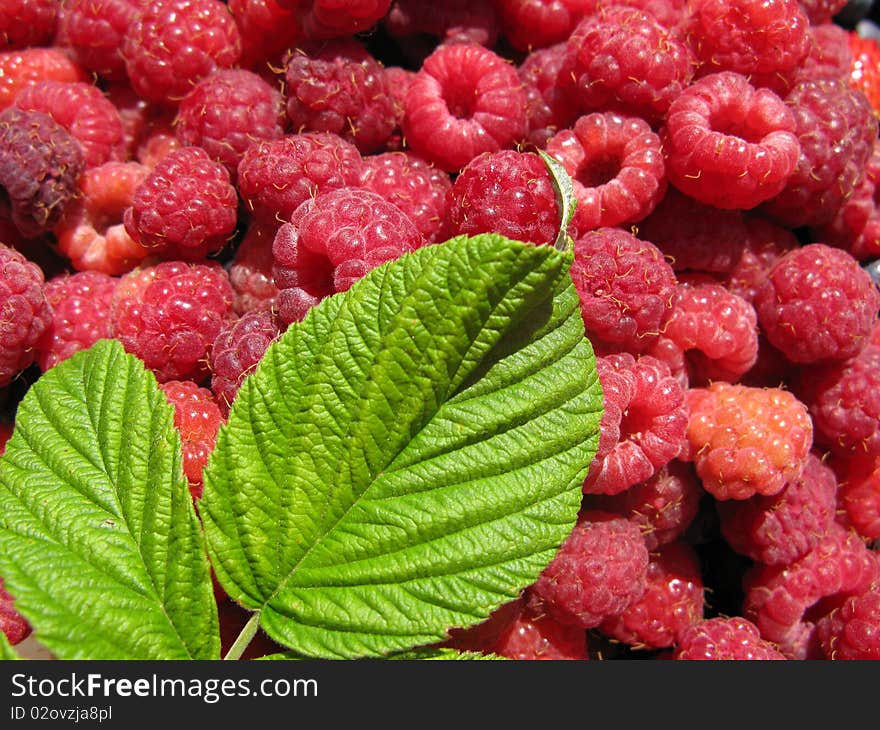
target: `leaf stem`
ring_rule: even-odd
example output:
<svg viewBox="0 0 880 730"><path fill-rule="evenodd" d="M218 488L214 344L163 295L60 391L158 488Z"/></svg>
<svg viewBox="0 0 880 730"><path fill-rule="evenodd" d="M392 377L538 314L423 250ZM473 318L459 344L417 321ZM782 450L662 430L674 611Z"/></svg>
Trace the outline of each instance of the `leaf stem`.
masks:
<svg viewBox="0 0 880 730"><path fill-rule="evenodd" d="M259 627L260 615L261 611L256 611L251 617L245 625L225 656L223 660L238 660L242 655L249 644L255 635Z"/></svg>

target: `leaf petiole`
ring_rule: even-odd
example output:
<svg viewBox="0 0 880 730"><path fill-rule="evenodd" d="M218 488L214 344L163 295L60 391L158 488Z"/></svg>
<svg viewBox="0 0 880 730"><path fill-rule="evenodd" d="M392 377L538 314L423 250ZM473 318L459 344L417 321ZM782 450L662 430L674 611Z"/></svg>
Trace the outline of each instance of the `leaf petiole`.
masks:
<svg viewBox="0 0 880 730"><path fill-rule="evenodd" d="M239 660L253 638L256 634L259 627L261 611L256 611L247 622L234 642L224 657L223 660Z"/></svg>

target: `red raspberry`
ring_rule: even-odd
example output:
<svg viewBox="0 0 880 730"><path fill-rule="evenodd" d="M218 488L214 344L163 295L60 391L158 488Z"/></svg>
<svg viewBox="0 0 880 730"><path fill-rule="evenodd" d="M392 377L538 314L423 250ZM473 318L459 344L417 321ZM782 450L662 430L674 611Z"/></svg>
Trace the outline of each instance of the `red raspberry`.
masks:
<svg viewBox="0 0 880 730"><path fill-rule="evenodd" d="M414 225L401 210L375 193L359 188L350 188L330 192L305 202L295 211L289 222L279 228L273 243L274 268L273 277L278 290L278 310L281 321L286 325L302 319L310 307L332 293L344 291L373 268L421 246L425 242Z"/></svg>
<svg viewBox="0 0 880 730"><path fill-rule="evenodd" d="M801 81L784 99L795 115L797 136L801 146L801 154L794 172L781 192L764 204L764 209L781 224L791 227L823 225L831 221L842 204L849 196L860 179L878 133L877 121L865 96L842 80Z"/></svg>
<svg viewBox="0 0 880 730"><path fill-rule="evenodd" d="M740 259L731 270L720 277L723 284L731 292L752 303L758 288L774 264L782 255L798 246L798 240L792 231L781 227L764 218L749 215L743 219L747 230L747 235Z"/></svg>
<svg viewBox="0 0 880 730"><path fill-rule="evenodd" d="M795 363L811 363L830 360L841 360L855 356L865 347L880 310L880 295L870 276L851 255L841 250L817 243L804 246L786 253L774 265L757 291L754 302L760 325L771 343Z"/></svg>
<svg viewBox="0 0 880 730"><path fill-rule="evenodd" d="M167 113L157 115L148 121L136 141L134 156L137 161L151 169L155 167L162 158L183 146L176 136L173 126L174 117Z"/></svg>
<svg viewBox="0 0 880 730"><path fill-rule="evenodd" d="M136 190L132 206L125 211L124 220L125 227L132 239L149 248L156 254L168 259L198 260L221 249L234 233L237 221L238 198L225 166L211 159L207 152L200 147L190 146L173 152L164 157Z"/></svg>
<svg viewBox="0 0 880 730"><path fill-rule="evenodd" d="M239 245L229 266L229 275L234 294L233 308L237 314L241 315L253 310L274 308L278 292L272 277L272 268L274 261L272 254L272 247L277 227L273 225L269 226L253 223L248 229Z"/></svg>
<svg viewBox="0 0 880 730"><path fill-rule="evenodd" d="M448 204L447 196L452 187L450 175L409 152L394 152L370 156L364 159L364 170L360 186L378 194L401 209L417 227L427 243L434 243L440 240L442 223L446 220Z"/></svg>
<svg viewBox="0 0 880 730"><path fill-rule="evenodd" d="M672 658L676 660L699 660L720 661L743 660L786 660L785 656L777 650L772 643L763 639L757 627L751 622L739 616L728 618L719 617L704 620L688 628L679 635L674 653Z"/></svg>
<svg viewBox="0 0 880 730"><path fill-rule="evenodd" d="M613 110L642 118L651 123L659 123L674 98L691 83L695 61L691 50L674 32L663 26L649 13L635 8L611 6L603 12L583 19L569 37L569 65L574 78L580 104L585 111L599 110L606 111Z"/></svg>
<svg viewBox="0 0 880 730"><path fill-rule="evenodd" d="M880 45L875 38L863 37L853 30L846 34L848 47L850 51L850 67L849 74L850 84L863 92L869 101L876 115L880 114Z"/></svg>
<svg viewBox="0 0 880 730"><path fill-rule="evenodd" d="M17 51L0 52L0 110L4 109L12 104L15 97L22 88L44 80L52 80L62 82L75 82L87 80L84 71L67 55L56 48L33 47Z"/></svg>
<svg viewBox="0 0 880 730"><path fill-rule="evenodd" d="M108 275L95 271L85 271L73 274L61 274L47 281L44 288L46 299L52 310L52 318L43 336L37 346L37 363L44 372L79 350L86 349L99 340L112 337L109 312L113 296L118 280Z"/></svg>
<svg viewBox="0 0 880 730"><path fill-rule="evenodd" d="M122 122L116 109L96 86L83 82L63 82L48 80L24 87L16 96L14 105L23 110L42 112L50 116L70 133L81 144L87 168L112 160L122 160L125 155L125 142Z"/></svg>
<svg viewBox="0 0 880 730"><path fill-rule="evenodd" d="M31 634L32 630L30 625L21 613L16 610L13 597L5 588L3 581L0 577L0 632L4 633L10 644L14 646L20 643Z"/></svg>
<svg viewBox="0 0 880 730"><path fill-rule="evenodd" d="M222 413L227 414L245 377L252 373L262 358L267 348L279 336L279 329L272 311L263 309L251 311L223 326L214 343L211 352L211 387Z"/></svg>
<svg viewBox="0 0 880 730"><path fill-rule="evenodd" d="M684 193L705 204L725 209L750 209L778 194L784 187L796 168L800 151L793 114L779 97L768 89L755 89L744 76L731 72L722 72L699 79L677 97L670 105L661 134L669 181Z"/></svg>
<svg viewBox="0 0 880 730"><path fill-rule="evenodd" d="M480 153L497 151L510 146L524 136L526 99L515 68L495 53L479 45L459 44L438 47L425 61L412 83L407 96L403 129L408 143L415 153L446 171L458 171Z"/></svg>
<svg viewBox="0 0 880 730"><path fill-rule="evenodd" d="M388 92L382 66L359 44L350 38L302 47L291 52L286 62L285 79L286 109L295 131L331 132L354 144L363 155L382 150L395 129L396 119L393 99Z"/></svg>
<svg viewBox="0 0 880 730"><path fill-rule="evenodd" d="M588 511L581 514L576 525L553 559L530 588L529 604L540 616L545 613L560 623L586 629L599 626L605 619L619 614L645 593L649 556L638 527L622 517L599 511Z"/></svg>
<svg viewBox="0 0 880 730"><path fill-rule="evenodd" d="M504 630L494 645L488 650L492 653L513 660L588 660L586 633L579 627L560 623L546 615L535 615L525 608Z"/></svg>
<svg viewBox="0 0 880 730"><path fill-rule="evenodd" d="M398 66L390 66L383 69L386 89L393 103L395 122L395 127L386 144L386 152L402 151L405 144L401 127L405 113L405 100L411 83L417 73Z"/></svg>
<svg viewBox="0 0 880 730"><path fill-rule="evenodd" d="M720 529L726 541L733 549L757 562L769 565L786 565L794 562L813 549L830 528L835 516L836 506L837 480L833 471L816 456L811 453L800 478L788 483L782 491L772 496L755 496L745 500L719 502L717 506L720 516Z"/></svg>
<svg viewBox="0 0 880 730"><path fill-rule="evenodd" d="M0 243L0 343L0 389L9 384L18 373L33 363L36 355L35 346L52 321L52 312L43 291L44 277L42 270L18 252Z"/></svg>
<svg viewBox="0 0 880 730"><path fill-rule="evenodd" d="M643 596L632 603L619 615L604 620L599 629L602 633L636 648L664 648L673 646L678 635L703 618L704 591L699 558L691 546L682 541L667 544L656 553L651 554L646 574L646 589Z"/></svg>
<svg viewBox="0 0 880 730"><path fill-rule="evenodd" d="M572 129L564 129L549 139L546 145L547 152L562 163L573 180L574 194L577 201L575 224L581 231L641 221L654 209L665 194L667 185L660 139L644 120L611 113L595 113L578 118Z"/></svg>
<svg viewBox="0 0 880 730"><path fill-rule="evenodd" d="M14 429L14 425L0 421L0 456L2 456L5 451L6 444L11 437Z"/></svg>
<svg viewBox="0 0 880 730"><path fill-rule="evenodd" d="M200 80L218 68L229 68L236 64L241 54L241 39L239 31L226 5L219 0L157 0L149 3L146 8L130 26L122 47L128 76L135 91L149 101L174 106Z"/></svg>
<svg viewBox="0 0 880 730"><path fill-rule="evenodd" d="M518 74L523 82L527 100L526 110L527 126L526 141L538 148L543 148L547 140L560 130L572 125L579 115L579 107L575 94L575 88L566 65L568 45L564 42L533 51L526 56L518 68Z"/></svg>
<svg viewBox="0 0 880 730"><path fill-rule="evenodd" d="M117 286L111 311L114 336L119 339L127 351L140 358L161 382L190 379L199 382L207 376L210 350L224 323L233 316L231 307L232 292L226 272L216 263L197 264L179 261L167 261L133 271L122 278Z"/></svg>
<svg viewBox="0 0 880 730"><path fill-rule="evenodd" d="M124 212L133 202L135 191L150 173L149 168L136 162L108 162L85 171L79 181L79 196L54 230L59 250L69 258L74 269L99 271L109 275L118 275L129 272L149 255L149 249L134 241L125 229L122 221Z"/></svg>
<svg viewBox="0 0 880 730"><path fill-rule="evenodd" d="M678 455L683 445L688 420L684 392L678 381L673 378L666 364L650 356L641 356L638 360L627 352L597 358L597 368L604 395L604 405L598 449L582 488L586 494L617 494L652 477L662 467Z"/></svg>
<svg viewBox="0 0 880 730"><path fill-rule="evenodd" d="M439 645L456 649L462 652L491 652L494 645L506 629L523 614L525 602L522 596L503 604L492 612L484 621L464 629L460 628L453 628L448 631L449 638Z"/></svg>
<svg viewBox="0 0 880 730"><path fill-rule="evenodd" d="M834 15L841 11L847 3L847 0L800 0L800 3L806 12L810 22L814 25L831 21Z"/></svg>
<svg viewBox="0 0 880 730"><path fill-rule="evenodd" d="M499 33L496 11L492 0L445 0L435 3L426 3L421 0L394 0L383 22L386 29L392 37L399 39L413 36L426 35L439 40L442 44L461 43L472 43L490 47L495 45Z"/></svg>
<svg viewBox="0 0 880 730"><path fill-rule="evenodd" d="M354 146L335 135L327 133L308 133L287 136L282 139L256 142L247 149L238 167L238 184L239 192L256 220L265 224L276 224L286 222L301 203L316 195L336 189L359 185L363 170L363 158Z"/></svg>
<svg viewBox="0 0 880 730"><path fill-rule="evenodd" d="M279 5L296 9L298 21L306 36L312 39L330 39L350 36L370 29L389 12L390 0L278 0Z"/></svg>
<svg viewBox="0 0 880 730"><path fill-rule="evenodd" d="M55 33L60 2L56 0L6 0L0 7L0 47L4 50L46 45L50 42Z"/></svg>
<svg viewBox="0 0 880 730"><path fill-rule="evenodd" d="M816 632L825 657L831 660L880 660L880 586L876 585L869 590L850 597L838 608L818 621Z"/></svg>
<svg viewBox="0 0 880 730"><path fill-rule="evenodd" d="M257 70L265 68L265 64L275 61L288 49L295 46L302 36L302 31L291 8L284 7L278 0L228 0L228 7L240 31L242 49L240 63L241 68Z"/></svg>
<svg viewBox="0 0 880 730"><path fill-rule="evenodd" d="M835 524L810 552L794 563L783 566L769 566L757 565L750 569L743 580L746 593L743 605L744 615L757 625L763 637L778 644L781 652L791 659L817 658L815 621L828 613L848 597L866 590L880 575L880 563L857 535Z"/></svg>
<svg viewBox="0 0 880 730"><path fill-rule="evenodd" d="M851 459L838 489L838 502L846 521L866 540L877 540L880 536L880 456L873 459Z"/></svg>
<svg viewBox="0 0 880 730"><path fill-rule="evenodd" d="M587 334L595 348L612 351L645 352L656 342L672 311L676 295L676 276L657 247L620 229L601 228L576 238L574 242L574 258L570 272L581 303L581 310Z"/></svg>
<svg viewBox="0 0 880 730"><path fill-rule="evenodd" d="M244 69L221 69L213 72L197 83L180 102L174 124L177 137L183 144L201 147L213 158L225 166L233 182L236 178L238 165L245 151L254 141L279 139L284 135L285 118L281 93L258 75Z"/></svg>
<svg viewBox="0 0 880 730"><path fill-rule="evenodd" d="M781 491L786 484L799 478L805 467L813 439L813 427L805 406L790 393L778 388L757 388L718 381L705 388L693 388L686 393L690 414L687 430L687 445L680 459L694 462L704 488L718 500L745 499L755 494L774 495Z"/></svg>
<svg viewBox="0 0 880 730"><path fill-rule="evenodd" d="M499 8L501 28L506 40L516 49L522 51L530 51L550 46L567 40L578 23L586 16L594 13L599 3L595 0L497 0L496 4Z"/></svg>

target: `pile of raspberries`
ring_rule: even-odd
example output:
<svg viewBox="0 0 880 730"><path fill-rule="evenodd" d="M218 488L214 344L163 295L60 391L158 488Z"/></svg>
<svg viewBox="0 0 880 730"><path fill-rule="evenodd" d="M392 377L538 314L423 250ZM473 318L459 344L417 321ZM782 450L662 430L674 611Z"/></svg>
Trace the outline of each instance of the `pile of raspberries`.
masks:
<svg viewBox="0 0 880 730"><path fill-rule="evenodd" d="M477 627L452 631L444 645L521 659L880 659L880 459L880 292L868 272L880 253L880 155L877 114L867 94L878 73L863 39L833 21L842 0L468 0L6 0L0 14L0 446L10 437L16 402L41 373L101 338L116 338L153 372L176 412L193 500L201 498L201 473L240 385L279 334L327 296L346 290L375 266L456 235L491 231L541 246L555 240L559 218L553 184L538 149L561 161L575 183L572 276L605 395L599 447L584 482L582 510L571 535L535 583ZM15 644L31 631L0 582L0 627ZM237 610L221 596L221 621Z"/></svg>

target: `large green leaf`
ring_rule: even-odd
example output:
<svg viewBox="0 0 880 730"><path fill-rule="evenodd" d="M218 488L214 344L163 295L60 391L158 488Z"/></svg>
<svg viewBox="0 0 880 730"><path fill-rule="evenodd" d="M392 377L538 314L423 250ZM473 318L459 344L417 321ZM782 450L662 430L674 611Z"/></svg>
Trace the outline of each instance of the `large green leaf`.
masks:
<svg viewBox="0 0 880 730"><path fill-rule="evenodd" d="M180 441L173 424L173 409L139 360L125 353L117 341L105 340L57 365L35 381L18 408L15 430L0 461L0 574L42 643L60 658L93 659L158 659L217 658L219 654L218 620L203 537L182 470Z"/></svg>
<svg viewBox="0 0 880 730"><path fill-rule="evenodd" d="M513 242L496 235L484 235L423 248L371 272L344 294L328 298L272 345L255 373L244 382L207 468L201 509L212 561L221 584L237 602L260 613L261 626L276 640L306 656L349 657L382 655L437 641L452 627L477 623L532 582L555 553L575 523L584 475L596 448L602 401L592 350L585 336L577 297L568 275L570 257L551 248Z"/></svg>

